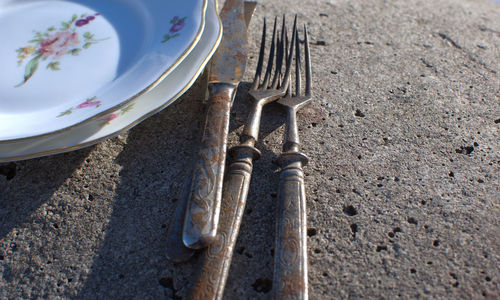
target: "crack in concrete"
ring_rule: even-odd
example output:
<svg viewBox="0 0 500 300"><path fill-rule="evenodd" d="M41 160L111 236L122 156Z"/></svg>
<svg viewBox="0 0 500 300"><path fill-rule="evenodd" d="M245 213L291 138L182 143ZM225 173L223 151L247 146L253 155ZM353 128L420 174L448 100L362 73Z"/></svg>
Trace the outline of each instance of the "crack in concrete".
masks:
<svg viewBox="0 0 500 300"><path fill-rule="evenodd" d="M453 46L458 49L462 49L462 47L450 37L447 35L443 33L439 32L438 35L443 39L447 41Z"/></svg>

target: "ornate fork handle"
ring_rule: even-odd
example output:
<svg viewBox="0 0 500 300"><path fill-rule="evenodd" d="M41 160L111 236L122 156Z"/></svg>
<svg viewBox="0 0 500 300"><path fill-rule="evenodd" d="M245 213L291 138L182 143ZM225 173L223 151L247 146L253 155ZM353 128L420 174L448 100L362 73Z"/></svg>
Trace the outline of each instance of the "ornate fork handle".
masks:
<svg viewBox="0 0 500 300"><path fill-rule="evenodd" d="M302 167L307 164L308 157L299 151L300 143L296 112L312 101L311 80L311 70L307 30L304 25L305 77L305 91L301 91L300 45L296 42L295 49L296 54L295 89L295 94L290 90L287 96L277 101L287 109L287 120L285 130L285 139L283 147L283 151L278 160L281 169L278 195L276 244L274 277L273 286L275 299L291 299L304 300L308 299L307 245L306 229L307 225L306 216L306 202L304 178ZM298 32L296 29L294 34L298 41Z"/></svg>
<svg viewBox="0 0 500 300"><path fill-rule="evenodd" d="M241 145L230 149L230 155L236 159L229 165L224 184L223 198L221 206L221 210L219 231L213 243L210 244L203 254L202 265L195 282L187 299L199 300L222 299L224 289L231 262L233 250L236 242L246 202L253 165L252 161L260 156L260 152L253 146Z"/></svg>
<svg viewBox="0 0 500 300"><path fill-rule="evenodd" d="M281 167L278 195L277 216L277 229L275 258L274 291L275 299L308 299L307 269L306 204L304 177L302 166L306 165L308 160L307 156L299 152L289 152L281 154L277 162Z"/></svg>

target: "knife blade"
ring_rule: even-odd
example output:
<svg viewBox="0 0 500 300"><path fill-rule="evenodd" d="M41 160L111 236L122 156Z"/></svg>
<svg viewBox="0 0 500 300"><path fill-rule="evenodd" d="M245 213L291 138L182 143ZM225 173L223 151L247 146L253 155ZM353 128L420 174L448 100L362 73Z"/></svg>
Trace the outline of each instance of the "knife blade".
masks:
<svg viewBox="0 0 500 300"><path fill-rule="evenodd" d="M222 187L225 164L230 111L239 82L243 76L245 70L247 58L247 29L245 17L243 0L226 0L220 14L223 25L223 35L221 43L212 60L208 81L209 98L207 104L207 112L200 149L192 176L192 182L187 199L186 211L183 229L183 241L186 246L193 249L199 249L205 247L215 239L219 217Z"/></svg>
<svg viewBox="0 0 500 300"><path fill-rule="evenodd" d="M168 259L176 263L185 262L191 258L195 251L194 249L188 248L185 246L182 240L183 232L183 226L189 194L189 190L191 186L191 176L189 176L177 205L177 207L169 225L169 230L167 236L167 245L166 252ZM257 3L253 1L244 1L245 23L247 30L256 7ZM204 74L204 81L208 84L208 74Z"/></svg>

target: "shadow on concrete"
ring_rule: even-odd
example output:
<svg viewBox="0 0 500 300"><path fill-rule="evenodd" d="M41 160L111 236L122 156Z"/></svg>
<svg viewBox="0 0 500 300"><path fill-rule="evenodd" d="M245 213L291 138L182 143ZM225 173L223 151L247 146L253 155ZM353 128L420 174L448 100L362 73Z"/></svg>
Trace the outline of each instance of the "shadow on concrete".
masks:
<svg viewBox="0 0 500 300"><path fill-rule="evenodd" d="M0 240L4 238L10 231L22 224L28 222L31 215L36 210L44 203L49 200L54 193L71 175L85 160L93 147L76 151L40 158L32 159L15 163L5 163L0 165L5 172L5 176L0 176Z"/></svg>
<svg viewBox="0 0 500 300"><path fill-rule="evenodd" d="M180 100L156 116L145 121L129 132L127 143L116 161L123 167L120 173L120 185L116 191L112 216L108 225L105 239L101 245L84 286L76 298L80 299L103 298L125 298L134 297L144 299L179 299L186 293L197 265L197 256L182 264L174 264L168 261L165 254L167 228L185 181L192 169L192 161L197 149L204 120L204 107L200 100L204 97L199 81ZM247 112L246 105L249 101L246 96L249 85L242 83L232 111L230 132L237 130L246 119ZM269 181L269 176L261 176L265 173L272 175L273 166L256 163L250 194L263 189L269 193L277 184L277 179ZM264 117L261 136L265 136L281 125L279 118ZM265 224L266 236L270 235L269 244L274 243L270 231L274 230L272 219L266 216ZM263 145L258 145L267 161L271 161L275 155ZM253 208L249 216L266 215L259 209ZM267 208L273 203L264 205L253 203L248 206ZM255 262L254 268L262 268L261 262ZM248 201L258 201L251 194ZM237 268L241 269L246 267L240 264Z"/></svg>

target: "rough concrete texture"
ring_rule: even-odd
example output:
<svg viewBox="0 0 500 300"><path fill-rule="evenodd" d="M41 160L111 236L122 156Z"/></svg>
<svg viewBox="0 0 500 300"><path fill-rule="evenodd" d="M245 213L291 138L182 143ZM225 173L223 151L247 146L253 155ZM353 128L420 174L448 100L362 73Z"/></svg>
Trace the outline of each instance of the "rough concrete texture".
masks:
<svg viewBox="0 0 500 300"><path fill-rule="evenodd" d="M397 1L369 0L297 0L281 1L261 0L251 27L251 56L246 81L251 81L256 62L262 19L285 13L291 18L296 12L300 23L307 23L310 32L314 75L314 103L299 114L303 150L312 159L306 168L310 299L394 299L399 298L500 299L500 79L500 4L486 0ZM199 138L204 108L200 100L204 94L198 83L178 102L119 137L80 151L3 165L0 180L0 298L157 299L180 299L185 295L197 265L197 257L184 264L171 264L164 255L167 227L189 169ZM285 116L277 105L269 105L264 112L259 148L263 153L262 159L256 162L246 210L225 293L225 299L268 299L271 294L274 239L274 218L278 173L272 162L280 152ZM242 84L232 115L230 144L234 146L246 116L248 84Z"/></svg>

